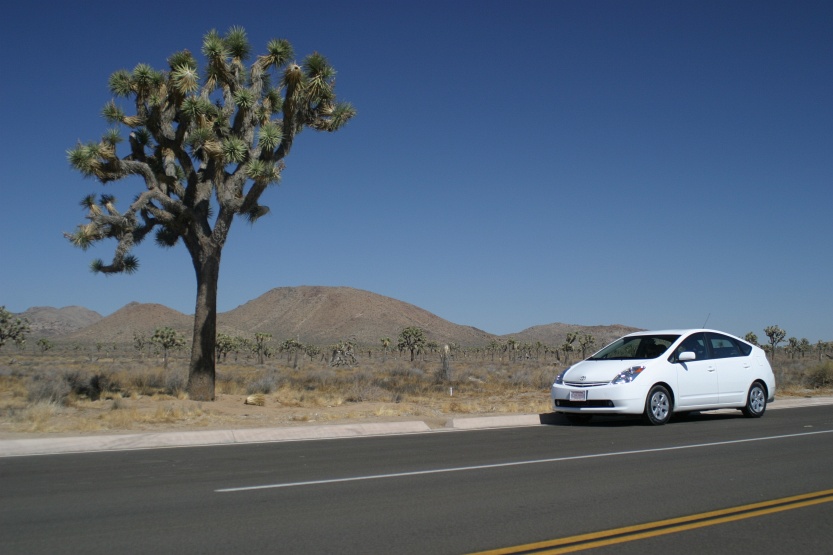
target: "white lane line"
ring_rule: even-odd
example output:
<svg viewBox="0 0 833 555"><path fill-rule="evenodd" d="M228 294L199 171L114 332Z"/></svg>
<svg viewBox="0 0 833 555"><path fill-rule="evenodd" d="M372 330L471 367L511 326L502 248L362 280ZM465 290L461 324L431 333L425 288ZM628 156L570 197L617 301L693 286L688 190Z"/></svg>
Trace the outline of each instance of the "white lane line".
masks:
<svg viewBox="0 0 833 555"><path fill-rule="evenodd" d="M306 486L331 484L391 478L408 477L456 472L501 468L578 460L631 455L649 453L720 446L761 441L768 441L833 433L833 430L824 430L758 438L754 438L708 443L669 447L573 456L469 466L373 475L294 482L216 489L215 493L224 493Z"/></svg>

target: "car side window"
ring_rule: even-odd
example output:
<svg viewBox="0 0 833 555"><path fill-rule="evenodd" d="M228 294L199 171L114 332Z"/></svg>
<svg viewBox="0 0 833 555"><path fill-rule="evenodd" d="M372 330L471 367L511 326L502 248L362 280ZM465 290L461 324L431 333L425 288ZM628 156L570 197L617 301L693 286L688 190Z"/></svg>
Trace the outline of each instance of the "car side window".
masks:
<svg viewBox="0 0 833 555"><path fill-rule="evenodd" d="M695 352L695 360L703 360L709 358L707 349L705 336L701 331L688 336L675 350L673 356L676 361L682 352Z"/></svg>
<svg viewBox="0 0 833 555"><path fill-rule="evenodd" d="M744 345L730 337L715 333L707 332L708 342L713 358L728 358L744 356L748 355L751 349L743 349Z"/></svg>

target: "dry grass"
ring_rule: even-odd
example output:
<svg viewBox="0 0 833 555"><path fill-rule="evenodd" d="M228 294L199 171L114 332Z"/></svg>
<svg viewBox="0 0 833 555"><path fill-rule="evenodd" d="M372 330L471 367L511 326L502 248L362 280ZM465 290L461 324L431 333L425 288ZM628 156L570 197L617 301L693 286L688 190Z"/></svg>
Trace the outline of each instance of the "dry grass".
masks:
<svg viewBox="0 0 833 555"><path fill-rule="evenodd" d="M559 368L550 362L453 361L451 380L439 379L442 367L439 359L412 363L403 359L373 360L352 368L332 368L322 362L305 360L296 368L274 359L261 366L249 361L218 363L216 384L217 400L211 404L189 401L185 392L186 360L174 358L164 370L159 360L140 360L127 355L92 360L86 355L67 352L60 354L15 354L13 364L6 353L0 361L0 438L44 434L89 434L131 431L280 426L319 422L349 422L373 420L420 419L438 427L454 416L545 413L550 411L548 389ZM833 361L784 358L774 364L780 395L833 394Z"/></svg>

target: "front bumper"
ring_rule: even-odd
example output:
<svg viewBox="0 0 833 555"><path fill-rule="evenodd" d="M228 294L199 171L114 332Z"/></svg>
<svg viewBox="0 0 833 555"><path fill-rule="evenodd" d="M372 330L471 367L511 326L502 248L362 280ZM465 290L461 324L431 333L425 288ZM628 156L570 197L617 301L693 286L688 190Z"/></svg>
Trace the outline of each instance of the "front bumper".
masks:
<svg viewBox="0 0 833 555"><path fill-rule="evenodd" d="M582 414L640 414L644 413L646 393L639 388L629 387L630 383L621 385L607 385L583 388L563 385L553 385L551 389L551 398L555 412ZM570 401L570 392L586 393L587 401Z"/></svg>

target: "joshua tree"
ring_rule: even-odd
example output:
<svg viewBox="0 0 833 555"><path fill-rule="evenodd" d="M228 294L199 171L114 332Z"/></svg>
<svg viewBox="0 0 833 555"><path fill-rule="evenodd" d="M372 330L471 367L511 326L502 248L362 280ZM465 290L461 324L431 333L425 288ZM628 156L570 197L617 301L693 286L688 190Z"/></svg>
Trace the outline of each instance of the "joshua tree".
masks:
<svg viewBox="0 0 833 555"><path fill-rule="evenodd" d="M317 346L308 344L303 346L304 352L308 358L311 363L316 356L318 356L321 352L321 348Z"/></svg>
<svg viewBox="0 0 833 555"><path fill-rule="evenodd" d="M410 353L410 360L412 363L415 359L415 353L423 349L426 345L426 341L423 330L418 327L407 327L400 332L399 337L398 347L400 351L408 350Z"/></svg>
<svg viewBox="0 0 833 555"><path fill-rule="evenodd" d="M287 352L287 363L290 363L294 358L294 362L292 362L292 368L298 368L298 352L304 350L304 345L299 341L295 339L288 339L283 342L279 348L280 352Z"/></svg>
<svg viewBox="0 0 833 555"><path fill-rule="evenodd" d="M218 333L217 336L215 348L217 354L218 360L225 361L228 353L236 350L238 342L238 339L222 333Z"/></svg>
<svg viewBox="0 0 833 555"><path fill-rule="evenodd" d="M169 327L162 327L155 330L153 335L150 339L150 341L158 345L163 351L163 367L167 370L168 358L168 354L169 350L179 348L185 345L185 339L176 331Z"/></svg>
<svg viewBox="0 0 833 555"><path fill-rule="evenodd" d="M495 354L501 352L502 348L502 344L498 340L492 339L489 343L486 349L490 354L492 363L494 360Z"/></svg>
<svg viewBox="0 0 833 555"><path fill-rule="evenodd" d="M744 339L748 342L752 344L757 346L758 344L758 338L756 334L752 332L748 332L745 336Z"/></svg>
<svg viewBox="0 0 833 555"><path fill-rule="evenodd" d="M828 344L822 340L818 340L815 346L818 356L818 360L821 361L822 354L827 350L828 346Z"/></svg>
<svg viewBox="0 0 833 555"><path fill-rule="evenodd" d="M508 354L509 362L515 362L515 355L518 345L517 341L513 337L509 337L504 345L505 350Z"/></svg>
<svg viewBox="0 0 833 555"><path fill-rule="evenodd" d="M259 332L255 334L255 340L253 348L258 357L258 363L262 365L265 357L270 356L270 352L268 348L265 344L272 339L272 335L264 332Z"/></svg>
<svg viewBox="0 0 833 555"><path fill-rule="evenodd" d="M379 338L383 348L383 362L387 361L386 360L388 351L390 346L391 340L389 337L388 337Z"/></svg>
<svg viewBox="0 0 833 555"><path fill-rule="evenodd" d="M24 345L26 335L30 330L28 323L25 319L17 318L3 306L0 306L0 349L5 344L7 340L11 340L20 345Z"/></svg>
<svg viewBox="0 0 833 555"><path fill-rule="evenodd" d="M562 344L561 349L564 353L565 357L565 363L569 364L570 360L570 353L574 351L575 349L574 343L578 337L578 332L568 332L565 338L565 342Z"/></svg>
<svg viewBox="0 0 833 555"><path fill-rule="evenodd" d="M440 375L441 380L447 382L451 381L452 377L451 362L451 347L446 344L441 348L440 354L442 366L441 370Z"/></svg>
<svg viewBox="0 0 833 555"><path fill-rule="evenodd" d="M133 348L139 355L141 359L144 355L144 350L148 343L148 338L143 334L138 332L134 332L133 337Z"/></svg>
<svg viewBox="0 0 833 555"><path fill-rule="evenodd" d="M770 345L770 355L772 362L774 360L776 349L778 344L783 341L786 336L786 331L775 325L765 327L764 331L769 339Z"/></svg>
<svg viewBox="0 0 833 555"><path fill-rule="evenodd" d="M579 339L580 348L582 355L582 359L585 359L587 356L587 351L592 348L596 342L595 338L592 334L588 334L584 333Z"/></svg>
<svg viewBox="0 0 833 555"><path fill-rule="evenodd" d="M52 349L55 346L52 342L45 338L41 338L37 341L37 345L42 352L46 352Z"/></svg>
<svg viewBox="0 0 833 555"><path fill-rule="evenodd" d="M330 347L331 351L330 366L352 366L358 363L354 353L355 342L351 340L341 340L340 342Z"/></svg>
<svg viewBox="0 0 833 555"><path fill-rule="evenodd" d="M252 50L244 30L235 26L222 37L214 30L205 35L201 49L207 65L200 74L197 60L187 49L173 54L167 59L169 69L161 72L141 63L131 71L119 70L109 78L110 91L136 111L130 116L113 100L103 108L103 115L115 128L106 132L100 141L77 145L67 153L72 168L105 184L137 175L145 185L124 212L118 210L112 195L88 196L82 202L88 222L67 236L73 244L85 249L103 239L115 239L117 244L112 262L92 261L91 270L107 274L135 272L140 265L131 250L153 230L158 246L171 247L182 239L195 269L197 288L194 329L187 390L193 400L214 400L215 384L217 294L221 254L235 216L242 216L252 223L269 211L259 200L267 187L278 182L296 135L306 127L321 131L337 131L356 114L352 105L336 102L334 87L335 72L322 55L315 53L296 65L292 48L287 40L271 40L265 53L246 66ZM117 126L128 127L128 154L120 159L115 147L124 140ZM277 86L273 86L273 74L277 74Z"/></svg>
<svg viewBox="0 0 833 555"><path fill-rule="evenodd" d="M543 349L546 353L544 344L540 341L536 341L534 344L533 348L535 352L535 357L536 361L541 359L540 358L540 354Z"/></svg>
<svg viewBox="0 0 833 555"><path fill-rule="evenodd" d="M799 351L799 341L796 337L791 337L787 339L787 345L785 348L791 359L796 357L795 356Z"/></svg>
<svg viewBox="0 0 833 555"><path fill-rule="evenodd" d="M811 349L811 345L808 338L803 338L799 341L798 348L802 359Z"/></svg>

